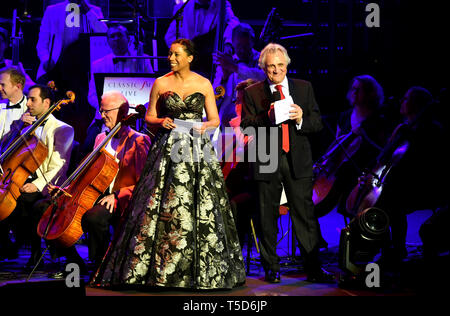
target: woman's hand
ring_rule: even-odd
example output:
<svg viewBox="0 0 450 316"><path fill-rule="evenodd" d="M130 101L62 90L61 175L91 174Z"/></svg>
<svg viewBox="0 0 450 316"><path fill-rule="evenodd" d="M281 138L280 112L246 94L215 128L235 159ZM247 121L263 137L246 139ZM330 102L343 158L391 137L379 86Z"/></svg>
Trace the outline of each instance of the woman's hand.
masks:
<svg viewBox="0 0 450 316"><path fill-rule="evenodd" d="M208 127L207 123L205 122L200 123L202 124L194 125L193 129L194 133L195 134L199 134L203 135L206 131Z"/></svg>
<svg viewBox="0 0 450 316"><path fill-rule="evenodd" d="M172 119L168 117L166 117L161 120L160 125L161 127L170 130L176 128L176 125L174 124Z"/></svg>

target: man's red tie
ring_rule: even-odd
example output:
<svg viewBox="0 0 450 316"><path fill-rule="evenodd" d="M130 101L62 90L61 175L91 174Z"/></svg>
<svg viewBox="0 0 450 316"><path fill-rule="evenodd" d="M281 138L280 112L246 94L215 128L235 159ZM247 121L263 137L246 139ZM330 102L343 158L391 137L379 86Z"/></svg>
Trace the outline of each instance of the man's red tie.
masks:
<svg viewBox="0 0 450 316"><path fill-rule="evenodd" d="M289 132L288 123L282 123L282 148L286 153L289 152ZM282 86L280 85L276 85L275 87L280 93L280 100L285 99L285 97L282 91Z"/></svg>

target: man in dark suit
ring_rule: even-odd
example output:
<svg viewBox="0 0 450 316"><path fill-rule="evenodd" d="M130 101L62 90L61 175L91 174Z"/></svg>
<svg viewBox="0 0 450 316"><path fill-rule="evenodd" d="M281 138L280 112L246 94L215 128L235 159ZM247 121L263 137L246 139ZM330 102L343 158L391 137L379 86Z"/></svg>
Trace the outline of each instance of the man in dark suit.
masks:
<svg viewBox="0 0 450 316"><path fill-rule="evenodd" d="M257 184L261 226L260 247L266 281L273 283L280 283L280 267L276 249L278 227L277 226L281 194L284 187L296 236L299 242L308 282L329 282L333 280L333 276L321 268L318 245L319 227L314 215L314 206L312 200L312 155L307 135L322 130L322 125L320 111L315 99L311 84L303 80L286 78L287 69L290 59L285 48L277 44L268 44L260 54L259 65L265 72L267 79L245 89L241 126L246 134L253 134L255 148L248 150L254 153L255 161L250 161ZM288 119L280 124L275 124L274 102L281 99L290 99L292 97ZM250 153L249 160L253 159Z"/></svg>

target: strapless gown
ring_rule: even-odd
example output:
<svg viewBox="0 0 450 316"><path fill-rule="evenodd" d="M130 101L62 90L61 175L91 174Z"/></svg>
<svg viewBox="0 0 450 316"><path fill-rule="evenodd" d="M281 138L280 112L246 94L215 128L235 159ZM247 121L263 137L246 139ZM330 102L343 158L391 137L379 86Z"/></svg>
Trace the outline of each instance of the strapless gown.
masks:
<svg viewBox="0 0 450 316"><path fill-rule="evenodd" d="M134 190L133 196L124 218L116 230L114 237L100 267L91 282L91 286L137 285L200 289L228 289L245 283L245 268L237 233L220 166L208 137L194 137L188 134L160 129L155 138L139 181ZM160 99L158 105L161 115L186 120L201 120L206 97L197 91L183 99L174 92L166 92Z"/></svg>

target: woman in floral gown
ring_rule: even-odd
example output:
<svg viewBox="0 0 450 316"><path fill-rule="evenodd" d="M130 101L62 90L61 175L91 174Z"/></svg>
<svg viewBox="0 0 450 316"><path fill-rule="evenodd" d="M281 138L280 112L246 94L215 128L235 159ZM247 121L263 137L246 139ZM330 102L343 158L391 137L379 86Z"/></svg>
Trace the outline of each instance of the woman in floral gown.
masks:
<svg viewBox="0 0 450 316"><path fill-rule="evenodd" d="M171 46L168 57L172 72L156 79L152 88L146 122L151 125L160 127L155 136L144 170L134 191L132 200L99 269L91 282L92 286L138 285L201 289L228 289L245 283L245 269L237 234L220 166L208 137L203 136L206 130L216 128L220 123L215 101L214 92L209 80L191 71L190 66L194 58L194 48L191 40L177 39ZM201 121L204 109L208 119L196 126L194 134L179 132L174 120Z"/></svg>

